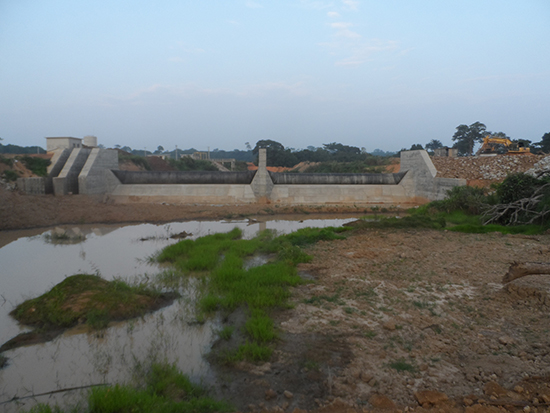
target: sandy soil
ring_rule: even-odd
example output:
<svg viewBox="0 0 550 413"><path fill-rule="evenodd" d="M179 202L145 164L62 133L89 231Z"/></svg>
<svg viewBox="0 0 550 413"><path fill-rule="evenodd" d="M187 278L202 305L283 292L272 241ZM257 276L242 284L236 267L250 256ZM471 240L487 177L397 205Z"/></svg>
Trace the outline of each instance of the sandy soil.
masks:
<svg viewBox="0 0 550 413"><path fill-rule="evenodd" d="M358 230L345 240L320 243L308 249L314 260L299 267L307 283L293 290L292 309L279 312L275 317L281 330L281 340L271 362L260 365L242 363L235 369L222 371L220 393L236 402L242 411L293 411L297 408L322 411L401 410L427 410L462 412L499 411L547 412L550 406L550 279L549 275L529 276L503 286L502 279L512 261L550 261L550 235L526 236L483 235L423 230ZM300 209L261 205L225 206L115 205L105 200L83 197L23 196L1 190L0 195L0 229L28 228L68 223L152 222L265 214L307 212ZM325 212L342 212L340 208L327 208Z"/></svg>

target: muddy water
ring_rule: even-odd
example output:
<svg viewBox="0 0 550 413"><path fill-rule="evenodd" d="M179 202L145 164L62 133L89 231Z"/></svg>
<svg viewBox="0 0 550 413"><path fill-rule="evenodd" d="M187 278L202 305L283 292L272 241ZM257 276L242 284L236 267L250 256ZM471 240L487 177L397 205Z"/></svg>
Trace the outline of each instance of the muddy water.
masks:
<svg viewBox="0 0 550 413"><path fill-rule="evenodd" d="M209 350L220 321L212 319L201 325L194 322L193 306L194 290L192 284L180 286L181 298L168 307L142 318L112 325L103 332L90 332L84 327L77 327L48 343L24 347L5 352L9 360L7 366L0 371L0 403L15 397L19 398L63 389L96 384L128 382L139 372L139 366L154 359L174 363L194 380L210 383L213 374L203 356ZM191 239L217 232L226 232L236 227L242 228L245 237L253 237L260 230L271 228L284 234L304 227L338 226L355 218L328 219L304 216L294 219L274 219L262 222L251 221L196 221L158 225L147 224L126 226L65 226L40 233L25 231L0 232L0 338L0 345L26 329L9 316L9 312L20 302L42 294L68 276L79 273L97 273L107 279L118 277L131 281L135 279L152 279L163 269L157 265L148 263L147 259L165 246L178 241L168 237L172 234L186 232ZM15 411L32 406L35 402L52 402L61 403L74 401L80 391L57 393L53 396L41 396L0 405L0 410ZM67 234L60 237L55 234Z"/></svg>

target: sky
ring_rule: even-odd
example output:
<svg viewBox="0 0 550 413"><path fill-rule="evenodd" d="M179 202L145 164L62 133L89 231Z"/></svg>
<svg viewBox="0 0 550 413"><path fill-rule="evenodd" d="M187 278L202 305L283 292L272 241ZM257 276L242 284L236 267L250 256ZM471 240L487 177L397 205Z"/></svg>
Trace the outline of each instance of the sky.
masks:
<svg viewBox="0 0 550 413"><path fill-rule="evenodd" d="M537 142L550 130L550 0L541 0L159 0L0 0L0 133L1 143L45 147L45 136L96 136L105 147L129 146L135 149L178 148L242 150L262 139L276 140L288 148L300 149L335 142L363 148L393 151L436 139L450 146L457 126L481 121L491 131Z"/></svg>

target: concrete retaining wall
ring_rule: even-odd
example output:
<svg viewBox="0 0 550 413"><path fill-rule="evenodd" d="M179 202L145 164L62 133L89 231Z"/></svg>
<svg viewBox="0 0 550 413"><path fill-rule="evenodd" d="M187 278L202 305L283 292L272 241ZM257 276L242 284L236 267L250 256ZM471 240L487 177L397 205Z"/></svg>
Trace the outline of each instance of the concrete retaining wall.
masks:
<svg viewBox="0 0 550 413"><path fill-rule="evenodd" d="M30 195L40 195L46 193L46 182L47 178L41 177L33 177L31 178L18 178L16 182L17 188L18 190Z"/></svg>

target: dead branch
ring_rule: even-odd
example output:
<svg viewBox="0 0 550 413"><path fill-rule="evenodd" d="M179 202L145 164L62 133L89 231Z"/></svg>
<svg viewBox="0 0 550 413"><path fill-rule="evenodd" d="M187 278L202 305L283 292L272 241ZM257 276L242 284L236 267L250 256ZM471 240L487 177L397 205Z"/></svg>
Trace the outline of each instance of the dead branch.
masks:
<svg viewBox="0 0 550 413"><path fill-rule="evenodd" d="M514 280L528 275L541 274L550 274L550 263L533 262L529 262L519 263L515 262L510 265L507 273L503 276L502 283L504 284L508 283Z"/></svg>
<svg viewBox="0 0 550 413"><path fill-rule="evenodd" d="M550 214L550 209L544 208L539 211L538 207L544 195L545 189L549 188L550 184L545 184L535 190L531 197L525 198L506 204L500 204L489 207L483 213L484 225L498 222L503 220L505 224L511 225L526 224L532 224L542 219Z"/></svg>

